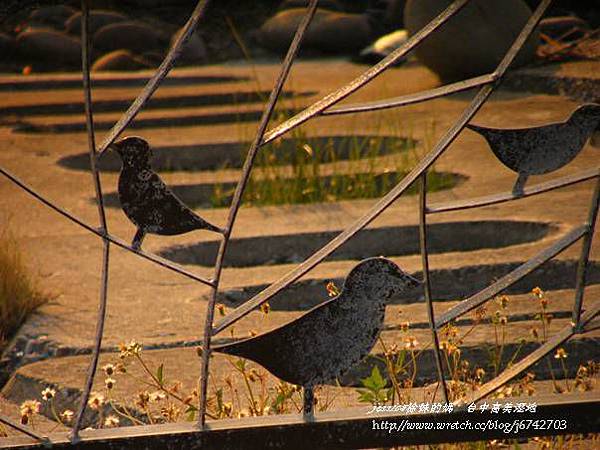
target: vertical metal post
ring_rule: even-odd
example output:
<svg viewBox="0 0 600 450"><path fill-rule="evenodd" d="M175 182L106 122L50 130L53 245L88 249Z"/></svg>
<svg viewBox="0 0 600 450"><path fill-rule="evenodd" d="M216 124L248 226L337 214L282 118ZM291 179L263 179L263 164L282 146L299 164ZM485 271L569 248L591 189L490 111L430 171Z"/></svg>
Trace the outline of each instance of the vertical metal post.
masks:
<svg viewBox="0 0 600 450"><path fill-rule="evenodd" d="M91 95L90 72L89 0L82 0L82 22L81 26L82 64L83 85L85 101L86 124L88 139L91 171L95 190L100 226L100 231L103 235L103 252L100 294L96 325L94 346L92 350L92 356L74 425L70 435L72 443L79 442L79 431L82 425L83 418L92 387L100 353L106 316L106 312L108 292L109 260L110 243L106 236L108 232L102 191L99 173L96 164L97 155L95 138Z"/></svg>
<svg viewBox="0 0 600 450"><path fill-rule="evenodd" d="M572 325L575 329L580 331L580 320L584 297L586 280L589 263L589 256L593 239L598 213L600 201L600 177L597 178L595 188L592 197L587 222L588 229L583 239L576 277L575 296L574 307L572 317Z"/></svg>
<svg viewBox="0 0 600 450"><path fill-rule="evenodd" d="M419 196L419 225L420 249L423 272L423 282L424 294L427 307L428 318L432 336L439 385L442 389L443 402L448 402L448 395L447 386L445 381L441 354L435 321L431 292L431 288L429 268L427 242L427 225L426 221L427 211L427 170L425 170L419 179L420 183Z"/></svg>
<svg viewBox="0 0 600 450"><path fill-rule="evenodd" d="M199 387L199 415L198 419L200 427L204 427L206 412L211 337L214 333L213 325L214 313L225 255L232 231L241 203L245 188L249 179L255 157L260 147L270 119L278 99L299 49L300 44L309 25L316 11L318 0L311 0L308 6L306 14L299 25L282 65L281 71L271 93L260 121L257 133L244 162L241 178L236 187L230 208L224 235L219 248L215 264L215 274L213 278L213 286L212 293L207 306L203 340L203 349Z"/></svg>

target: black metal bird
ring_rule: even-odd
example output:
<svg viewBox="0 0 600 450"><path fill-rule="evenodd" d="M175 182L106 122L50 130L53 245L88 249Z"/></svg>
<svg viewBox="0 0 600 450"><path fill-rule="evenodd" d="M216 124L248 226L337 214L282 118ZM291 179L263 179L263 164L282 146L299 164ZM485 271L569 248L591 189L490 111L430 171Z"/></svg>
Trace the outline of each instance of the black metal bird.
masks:
<svg viewBox="0 0 600 450"><path fill-rule="evenodd" d="M600 123L600 104L590 104L579 106L565 122L556 123L535 127L516 129L497 129L468 124L467 127L483 136L496 156L505 166L518 173L518 177L513 188L513 195L522 195L524 186L529 176L543 174L557 170L565 165L575 158Z"/></svg>
<svg viewBox="0 0 600 450"><path fill-rule="evenodd" d="M200 229L205 229L223 234L223 230L211 224L199 216L188 207L178 198L173 193L153 170L150 163L152 152L148 143L140 137L127 137L109 146L121 157L122 165L118 185L119 200L126 215L138 228L132 243L132 248L139 249L144 238L147 233L162 235L177 235Z"/></svg>
<svg viewBox="0 0 600 450"><path fill-rule="evenodd" d="M364 259L351 270L339 295L313 308L297 319L264 334L232 343L213 347L214 351L246 358L259 363L280 379L304 387L304 418L312 419L313 389L315 385L329 382L339 377L368 354L375 344L382 327L387 300L394 294L399 294L408 288L418 286L420 282L402 271L394 262L382 257Z"/></svg>

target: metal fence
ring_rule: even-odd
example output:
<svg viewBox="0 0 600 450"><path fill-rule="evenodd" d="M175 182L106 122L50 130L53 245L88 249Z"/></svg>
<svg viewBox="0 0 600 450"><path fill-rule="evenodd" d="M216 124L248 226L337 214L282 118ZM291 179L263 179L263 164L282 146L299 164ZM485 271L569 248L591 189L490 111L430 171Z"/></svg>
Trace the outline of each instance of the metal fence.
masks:
<svg viewBox="0 0 600 450"><path fill-rule="evenodd" d="M424 292L437 363L437 374L445 402L448 397L438 333L445 324L480 306L579 240L583 241L578 267L571 323L533 352L472 393L463 403L477 402L531 366L572 336L587 331L600 311L600 301L590 305L582 312L589 256L599 204L600 188L600 170L596 168L531 186L515 191L441 204L427 204L427 171L460 134L502 81L512 62L551 4L551 0L541 1L496 69L491 73L419 93L378 101L340 106L336 104L369 83L416 47L468 4L470 0L456 0L403 45L355 79L319 100L273 129L267 130L276 104L307 29L315 13L318 1L311 0L288 51L259 123L256 135L247 154L231 204L211 279L206 279L170 261L132 246L110 233L105 215L103 191L96 162L137 115L168 74L187 39L191 36L206 10L208 0L199 1L181 33L152 78L100 145L96 146L90 78L89 0L83 0L82 43L83 86L90 161L100 226L94 227L52 202L1 166L0 173L48 207L100 238L103 242L102 273L95 342L80 404L69 441L49 438L1 416L1 422L44 444L63 446L137 448L141 445L173 448L184 444L196 449L201 444L226 448L216 437L228 436L232 439L250 438L260 431L270 430L274 444L294 449L294 436L308 436L316 442L347 447L367 445L391 445L395 443L422 443L422 437L392 436L382 439L366 436L364 419L345 412L321 416L311 424L296 418L256 418L239 421L206 422L207 389L212 337L242 318L305 275L374 220L400 197L412 183L418 182L420 187L420 247L424 278ZM399 107L444 96L476 87L480 89L457 120L443 135L432 150L424 156L408 174L364 215L298 266L214 324L214 314L223 266L231 234L255 158L261 147L302 124L319 116L351 114ZM203 351L199 387L198 424L173 424L110 430L85 431L83 441L80 433L83 417L90 394L101 348L108 296L110 249L113 244L172 271L211 287L203 333ZM514 201L594 179L596 183L590 204L587 222L569 232L533 257L487 287L456 305L438 317L434 316L428 267L427 215ZM576 398L568 401L573 411L594 416L593 409L599 406L596 400ZM565 432L598 431L598 419L576 423ZM539 414L556 415L558 402L549 401ZM447 434L428 434L431 443L458 439ZM476 439L497 437L493 432L473 435L463 434L459 438ZM19 441L14 445L30 445L31 441ZM463 414L459 408L455 414Z"/></svg>

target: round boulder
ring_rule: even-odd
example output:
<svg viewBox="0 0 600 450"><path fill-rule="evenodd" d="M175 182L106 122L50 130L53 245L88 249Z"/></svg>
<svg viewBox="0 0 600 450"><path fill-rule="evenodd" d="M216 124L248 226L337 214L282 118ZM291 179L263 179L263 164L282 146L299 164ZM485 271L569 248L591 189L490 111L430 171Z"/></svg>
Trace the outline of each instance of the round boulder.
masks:
<svg viewBox="0 0 600 450"><path fill-rule="evenodd" d="M147 24L135 21L126 21L103 26L94 33L93 38L94 47L107 51L112 51L121 49L125 49L135 53L141 53L145 51L156 50L164 50L170 40L165 38L164 34Z"/></svg>
<svg viewBox="0 0 600 450"><path fill-rule="evenodd" d="M48 6L39 8L32 11L29 17L31 22L54 27L62 30L64 27L65 20L76 12L74 8L64 5L55 5L53 6Z"/></svg>
<svg viewBox="0 0 600 450"><path fill-rule="evenodd" d="M204 64L207 60L207 51L206 46L201 36L194 32L183 45L182 50L177 60L177 63L188 64ZM172 36L170 45L172 46L182 33L183 27Z"/></svg>
<svg viewBox="0 0 600 450"><path fill-rule="evenodd" d="M17 51L20 57L29 59L34 67L39 67L40 65L59 66L75 66L80 65L81 55L80 41L77 39L60 32L50 29L39 29L31 28L22 32L18 35L16 40L17 46Z"/></svg>
<svg viewBox="0 0 600 450"><path fill-rule="evenodd" d="M137 56L126 50L120 49L106 54L95 61L91 67L92 72L107 71L131 71L144 69L152 66L150 62L139 56Z"/></svg>
<svg viewBox="0 0 600 450"><path fill-rule="evenodd" d="M487 73L494 70L514 41L529 18L532 12L523 0L472 0L458 13L426 39L416 48L416 54L420 61L435 72L445 81L453 81ZM418 31L451 4L452 0L408 0L404 14L405 26L411 35ZM536 30L526 43L514 62L514 66L523 65L533 60L539 43L539 34Z"/></svg>
<svg viewBox="0 0 600 450"><path fill-rule="evenodd" d="M278 9L281 10L297 8L306 8L310 2L307 0L284 0ZM322 0L318 2L318 9L324 9L334 11L343 11L343 7L335 0Z"/></svg>
<svg viewBox="0 0 600 450"><path fill-rule="evenodd" d="M7 61L11 58L14 53L16 48L16 44L15 39L11 36L0 32L0 61Z"/></svg>
<svg viewBox="0 0 600 450"><path fill-rule="evenodd" d="M104 26L116 23L128 21L128 17L120 13L107 10L94 10L90 12L89 19L89 30L91 35ZM81 26L82 12L76 12L67 19L65 23L65 29L68 33L79 34L81 30Z"/></svg>
<svg viewBox="0 0 600 450"><path fill-rule="evenodd" d="M335 12L318 9L306 33L303 44L303 48L330 53L349 53L356 52L370 43L372 34L368 16L364 15ZM257 34L258 41L263 47L278 53L286 52L300 23L306 12L304 8L295 8L279 12L264 23Z"/></svg>

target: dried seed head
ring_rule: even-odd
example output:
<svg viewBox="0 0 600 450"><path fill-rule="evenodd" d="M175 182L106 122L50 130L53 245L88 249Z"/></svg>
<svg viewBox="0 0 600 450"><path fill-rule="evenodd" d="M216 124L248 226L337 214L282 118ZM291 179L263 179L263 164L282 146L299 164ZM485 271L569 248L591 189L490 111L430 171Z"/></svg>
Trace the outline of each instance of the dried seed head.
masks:
<svg viewBox="0 0 600 450"><path fill-rule="evenodd" d="M268 302L264 302L260 307L262 313L266 315L268 315L271 309L270 305Z"/></svg>
<svg viewBox="0 0 600 450"><path fill-rule="evenodd" d="M221 316L225 316L226 315L225 306L222 304L220 303L216 305L216 307L218 312Z"/></svg>
<svg viewBox="0 0 600 450"><path fill-rule="evenodd" d="M555 359L566 359L568 356L567 352L561 347L562 348L558 348L554 356Z"/></svg>
<svg viewBox="0 0 600 450"><path fill-rule="evenodd" d="M74 415L74 413L72 410L66 409L60 415L61 419L65 422L69 422L73 419Z"/></svg>

